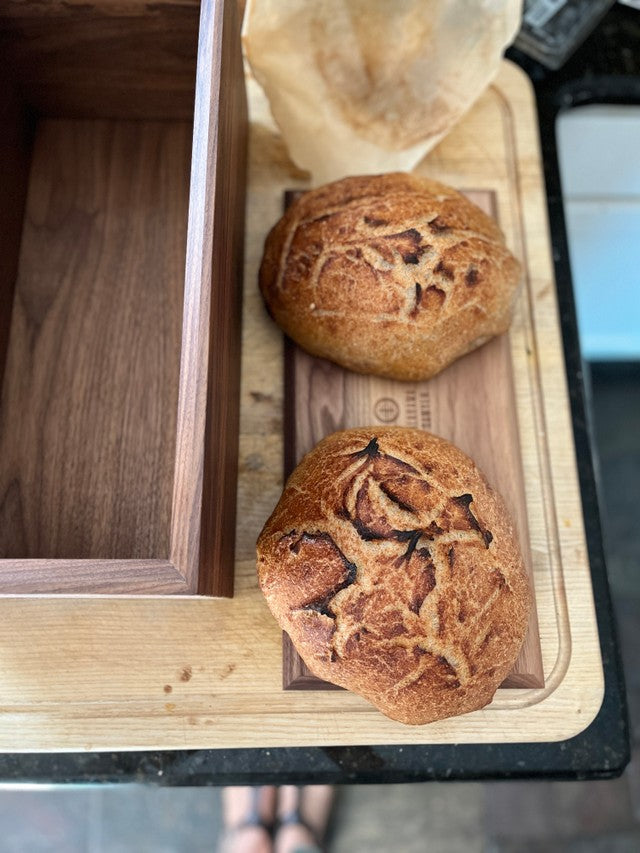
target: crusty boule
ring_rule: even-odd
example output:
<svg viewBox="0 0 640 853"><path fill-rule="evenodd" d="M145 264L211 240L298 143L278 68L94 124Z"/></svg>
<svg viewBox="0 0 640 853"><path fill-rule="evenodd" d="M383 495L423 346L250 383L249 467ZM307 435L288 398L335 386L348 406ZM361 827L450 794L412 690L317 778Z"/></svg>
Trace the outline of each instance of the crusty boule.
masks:
<svg viewBox="0 0 640 853"><path fill-rule="evenodd" d="M391 174L347 178L307 192L294 201L267 236L259 276L260 288L270 314L287 335L313 355L327 358L353 371L404 380L426 380L459 357L508 329L521 266L505 245L504 238L495 221L457 191L438 182L411 174Z"/></svg>
<svg viewBox="0 0 640 853"><path fill-rule="evenodd" d="M531 594L513 526L500 496L493 491L470 458L449 442L417 429L391 427L354 429L329 435L304 457L287 482L279 502L260 535L257 545L259 584L273 613L312 673L362 695L387 716L408 724L421 724L481 708L488 703L515 663L527 629Z"/></svg>

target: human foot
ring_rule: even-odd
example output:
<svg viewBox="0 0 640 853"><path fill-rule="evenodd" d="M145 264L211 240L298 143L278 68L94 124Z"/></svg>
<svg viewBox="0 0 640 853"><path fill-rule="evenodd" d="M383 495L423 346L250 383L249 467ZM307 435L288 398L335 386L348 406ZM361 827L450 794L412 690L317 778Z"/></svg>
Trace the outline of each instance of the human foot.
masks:
<svg viewBox="0 0 640 853"><path fill-rule="evenodd" d="M222 796L225 831L220 848L221 853L271 853L272 849L271 833L274 821L276 796L275 787L230 787L223 789Z"/></svg>
<svg viewBox="0 0 640 853"><path fill-rule="evenodd" d="M278 791L278 828L275 836L274 847L275 853L295 853L299 851L314 853L321 850L333 801L333 789L329 786L319 785L300 788L293 786L282 786Z"/></svg>

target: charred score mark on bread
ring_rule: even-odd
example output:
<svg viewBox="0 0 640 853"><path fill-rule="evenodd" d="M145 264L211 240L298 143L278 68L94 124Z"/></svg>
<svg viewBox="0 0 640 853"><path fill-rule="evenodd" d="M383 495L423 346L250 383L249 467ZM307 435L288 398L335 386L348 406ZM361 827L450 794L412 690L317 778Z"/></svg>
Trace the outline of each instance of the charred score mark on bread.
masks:
<svg viewBox="0 0 640 853"><path fill-rule="evenodd" d="M410 316L416 316L421 304L423 290L421 285L419 282L415 282L415 304L411 312L410 311Z"/></svg>
<svg viewBox="0 0 640 853"><path fill-rule="evenodd" d="M434 284L427 286L425 290L419 282L415 282L415 303L409 313L409 317L415 319L420 309L426 306L428 308L434 305L434 299L436 307L441 307L444 303L446 299L446 293L444 289Z"/></svg>
<svg viewBox="0 0 640 853"><path fill-rule="evenodd" d="M391 486L386 482L382 481L379 485L380 489L386 497L394 503L401 509L407 512L414 514L417 512L417 507L408 503L401 498L393 491Z"/></svg>
<svg viewBox="0 0 640 853"><path fill-rule="evenodd" d="M364 541L370 541L383 540L389 538L384 532L380 532L368 526L357 517L349 519L361 539Z"/></svg>
<svg viewBox="0 0 640 853"><path fill-rule="evenodd" d="M392 530L392 538L399 542L407 542L407 551L401 556L397 562L405 561L409 561L422 535L422 531L418 529L414 530ZM429 556L428 549L424 549L427 551L427 556Z"/></svg>
<svg viewBox="0 0 640 853"><path fill-rule="evenodd" d="M379 446L377 438L373 437L369 442L362 450L353 453L350 455L357 458L366 457L372 458L380 454Z"/></svg>
<svg viewBox="0 0 640 853"><path fill-rule="evenodd" d="M429 227L433 233L442 233L451 230L451 227L445 222L444 222L440 216L437 216L429 222Z"/></svg>
<svg viewBox="0 0 640 853"><path fill-rule="evenodd" d="M330 608L331 601L340 591L355 583L357 575L357 566L347 558L331 536L326 532L315 534L304 532L289 544L289 550L296 555L300 552L300 548L304 544L325 543L339 557L343 564L345 571L345 575L342 581L336 584L323 596L302 605L302 609L315 611L322 615L333 618ZM295 531L291 531L285 537L296 536Z"/></svg>
<svg viewBox="0 0 640 853"><path fill-rule="evenodd" d="M473 500L473 496L467 493L451 499L452 501L463 509L471 527L480 533L485 543L485 547L488 548L494 538L490 530L482 528L469 506Z"/></svg>
<svg viewBox="0 0 640 853"><path fill-rule="evenodd" d="M472 286L476 285L479 280L479 272L477 268L472 265L467 269L465 276L465 281L467 285Z"/></svg>
<svg viewBox="0 0 640 853"><path fill-rule="evenodd" d="M445 278L450 281L454 281L454 271L452 267L446 264L441 260L440 260L434 268L434 273L440 274Z"/></svg>
<svg viewBox="0 0 640 853"><path fill-rule="evenodd" d="M334 216L334 213L325 213L310 220L310 224L316 224L321 223L328 220Z"/></svg>
<svg viewBox="0 0 640 853"><path fill-rule="evenodd" d="M417 265L424 254L432 249L431 244L426 244L422 245L423 236L416 228L411 228L404 231L388 235L383 235L384 240L397 244L394 246L400 254L405 265Z"/></svg>

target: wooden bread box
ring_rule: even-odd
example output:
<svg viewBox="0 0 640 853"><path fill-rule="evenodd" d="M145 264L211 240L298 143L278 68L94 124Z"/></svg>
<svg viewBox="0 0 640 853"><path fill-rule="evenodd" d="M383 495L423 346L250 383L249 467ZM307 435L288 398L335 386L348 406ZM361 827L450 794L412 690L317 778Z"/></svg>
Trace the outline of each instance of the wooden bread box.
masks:
<svg viewBox="0 0 640 853"><path fill-rule="evenodd" d="M0 594L232 594L237 464L245 159L247 115L236 3L217 0L145 3L141 0L27 3L0 3L0 53L3 59L0 92L0 379Z"/></svg>

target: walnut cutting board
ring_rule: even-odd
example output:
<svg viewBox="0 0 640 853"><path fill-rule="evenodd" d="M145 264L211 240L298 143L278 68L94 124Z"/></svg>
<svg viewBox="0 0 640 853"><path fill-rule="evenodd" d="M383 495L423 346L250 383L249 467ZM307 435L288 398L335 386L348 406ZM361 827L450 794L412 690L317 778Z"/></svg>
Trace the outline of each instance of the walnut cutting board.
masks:
<svg viewBox="0 0 640 853"><path fill-rule="evenodd" d="M281 492L284 448L284 340L265 313L255 282L265 233L280 214L284 188L305 187L305 177L290 162L258 88L248 81L252 118L246 253L235 594L232 600L176 599L17 598L0 600L0 650L3 676L0 691L0 750L153 749L221 747L544 741L565 739L584 729L596 715L603 697L603 677L587 559L548 236L535 111L529 83L519 70L505 61L497 79L450 135L420 164L418 171L456 186L495 194L498 218L511 248L524 262L526 272L511 332L493 346L503 347L513 382L513 397L500 423L510 423L509 432L484 433L494 455L517 438L538 616L544 687L499 689L493 702L480 712L411 728L386 719L360 698L345 691L283 691L281 633L258 590L255 575L254 541ZM479 460L491 477L490 460ZM389 418L387 402L377 412ZM479 423L487 424L480 406Z"/></svg>
<svg viewBox="0 0 640 853"><path fill-rule="evenodd" d="M415 427L433 432L452 441L470 455L504 498L514 520L525 564L532 586L534 581L521 453L516 415L514 379L508 338L504 334L476 350L427 382L403 382L356 374L322 359L314 358L289 341L285 348L285 468L288 475L304 454L326 435L336 430L361 426L395 425ZM536 608L534 603L524 644L513 669L503 687L544 687L544 674ZM283 636L283 684L286 689L331 689L335 686L314 677L297 654L285 632ZM496 216L495 194L487 191L466 190L465 194L490 215Z"/></svg>

